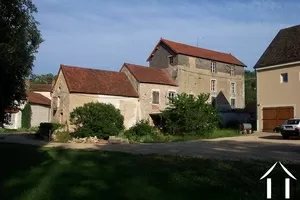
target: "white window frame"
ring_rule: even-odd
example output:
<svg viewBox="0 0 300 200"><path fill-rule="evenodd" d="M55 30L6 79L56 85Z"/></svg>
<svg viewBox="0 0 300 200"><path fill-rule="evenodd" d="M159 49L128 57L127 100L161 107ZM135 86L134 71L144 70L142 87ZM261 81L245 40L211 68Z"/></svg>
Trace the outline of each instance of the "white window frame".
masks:
<svg viewBox="0 0 300 200"><path fill-rule="evenodd" d="M151 92L151 104L155 105L159 105L160 103L160 90L158 89L152 89ZM158 98L158 103L153 103L153 92L158 92L159 93Z"/></svg>
<svg viewBox="0 0 300 200"><path fill-rule="evenodd" d="M174 93L174 97L172 98L176 97L177 93L177 91L175 90L169 90L167 91L166 104L172 104L169 100L170 95L169 97L170 92L171 93Z"/></svg>
<svg viewBox="0 0 300 200"><path fill-rule="evenodd" d="M215 61L211 61L211 71L212 73L216 73L216 62Z"/></svg>
<svg viewBox="0 0 300 200"><path fill-rule="evenodd" d="M236 108L236 98L231 97L230 100L230 104L231 108ZM235 103L234 107L232 104L232 100L234 100L234 105Z"/></svg>
<svg viewBox="0 0 300 200"><path fill-rule="evenodd" d="M230 93L231 95L236 95L236 82L230 82ZM232 88L232 84L234 84L234 87ZM232 90L232 89L234 89ZM233 91L234 90L234 91Z"/></svg>
<svg viewBox="0 0 300 200"><path fill-rule="evenodd" d="M280 82L283 83L288 83L288 77L288 73L281 73L280 76ZM285 82L283 76L284 75L286 75L286 79L287 79Z"/></svg>
<svg viewBox="0 0 300 200"><path fill-rule="evenodd" d="M217 92L217 80L215 79L211 79L210 82L210 91L213 92ZM213 80L215 84L214 86L214 90L212 90L212 84Z"/></svg>

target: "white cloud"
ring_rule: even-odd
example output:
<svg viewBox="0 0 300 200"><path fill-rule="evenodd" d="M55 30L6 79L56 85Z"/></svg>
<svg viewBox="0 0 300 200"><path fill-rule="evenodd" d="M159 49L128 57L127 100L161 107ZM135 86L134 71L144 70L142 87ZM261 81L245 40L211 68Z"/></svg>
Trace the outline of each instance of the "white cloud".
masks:
<svg viewBox="0 0 300 200"><path fill-rule="evenodd" d="M37 56L35 73L56 72L60 63L87 66L106 69L119 70L123 62L131 62L139 64L146 64L146 59L154 46L161 37L193 45L197 44L197 37L199 37L199 46L225 52L230 52L244 62L251 68L280 29L295 24L295 15L300 15L292 11L299 8L297 2L285 4L272 1L249 1L245 3L237 1L225 1L221 2L205 1L178 4L179 1L168 4L164 1L151 1L152 3L131 0L125 1L113 1L105 2L93 0L88 1L68 0L53 1L46 0L35 2L40 12L36 17L41 23L42 34L45 40Z"/></svg>

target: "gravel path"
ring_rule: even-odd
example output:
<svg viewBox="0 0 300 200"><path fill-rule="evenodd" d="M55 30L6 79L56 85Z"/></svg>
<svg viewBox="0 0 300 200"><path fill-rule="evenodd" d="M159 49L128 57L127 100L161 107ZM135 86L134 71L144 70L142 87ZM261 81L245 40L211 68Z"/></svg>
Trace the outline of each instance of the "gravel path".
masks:
<svg viewBox="0 0 300 200"><path fill-rule="evenodd" d="M245 159L272 160L290 162L300 162L300 139L282 140L279 134L269 133L255 133L255 134L237 137L213 139L170 143L150 144L133 144L111 145L78 144L62 143L51 143L35 140L27 135L25 134L0 134L0 142L7 142L27 144L48 147L57 147L73 149L98 150L107 151L117 151L141 154L159 154L189 156L209 158L236 160Z"/></svg>

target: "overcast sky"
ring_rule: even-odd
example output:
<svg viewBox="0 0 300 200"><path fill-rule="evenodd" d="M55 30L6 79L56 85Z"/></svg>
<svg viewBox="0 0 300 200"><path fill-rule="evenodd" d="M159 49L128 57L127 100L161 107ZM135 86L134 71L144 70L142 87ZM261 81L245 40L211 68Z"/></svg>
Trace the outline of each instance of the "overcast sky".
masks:
<svg viewBox="0 0 300 200"><path fill-rule="evenodd" d="M146 59L158 41L162 37L167 39L192 45L197 45L197 37L199 47L230 53L242 61L251 69L274 37L280 29L298 24L300 17L300 3L292 0L233 0L128 0L33 0L39 11L35 18L40 22L40 29L45 40L40 47L35 63L34 73L57 73L60 64L63 64L118 71L124 62L147 65Z"/></svg>

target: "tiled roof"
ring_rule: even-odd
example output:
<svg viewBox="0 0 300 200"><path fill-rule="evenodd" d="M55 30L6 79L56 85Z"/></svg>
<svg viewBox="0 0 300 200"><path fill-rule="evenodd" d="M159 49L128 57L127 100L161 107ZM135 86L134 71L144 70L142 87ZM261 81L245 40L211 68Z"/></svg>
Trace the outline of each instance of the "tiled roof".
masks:
<svg viewBox="0 0 300 200"><path fill-rule="evenodd" d="M52 105L51 104L51 100L41 94L33 92L29 92L27 93L28 101L29 103L41 105L48 106Z"/></svg>
<svg viewBox="0 0 300 200"><path fill-rule="evenodd" d="M5 108L4 113L17 113L21 110L19 109L6 109Z"/></svg>
<svg viewBox="0 0 300 200"><path fill-rule="evenodd" d="M125 74L126 73L120 72L110 71L78 67L63 65L61 65L61 69L67 84L70 93L76 93L95 94L110 95L115 96L138 97L138 95L134 88Z"/></svg>
<svg viewBox="0 0 300 200"><path fill-rule="evenodd" d="M176 42L164 39L161 38L159 42L156 46L147 60L148 61L150 60L156 50L156 47L163 43L168 47L176 54L181 54L196 57L212 60L241 66L246 66L245 64L229 53L225 53L211 50L197 47L188 45L186 44Z"/></svg>
<svg viewBox="0 0 300 200"><path fill-rule="evenodd" d="M144 83L164 84L166 85L177 86L177 85L171 78L168 74L165 69L162 69L154 67L149 67L138 65L126 63L124 63L124 65L139 82Z"/></svg>
<svg viewBox="0 0 300 200"><path fill-rule="evenodd" d="M30 90L33 91L49 92L51 92L52 88L52 84L30 84Z"/></svg>
<svg viewBox="0 0 300 200"><path fill-rule="evenodd" d="M261 68L269 66L274 65L289 63L293 62L300 61L300 25L296 25L298 26L294 26L283 29L280 30L267 48L254 67L255 68Z"/></svg>

